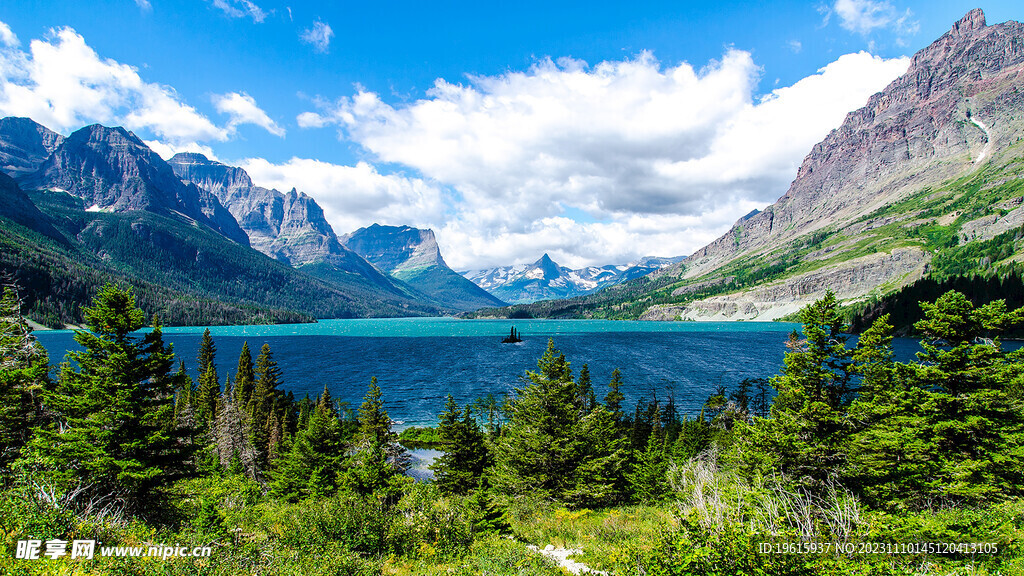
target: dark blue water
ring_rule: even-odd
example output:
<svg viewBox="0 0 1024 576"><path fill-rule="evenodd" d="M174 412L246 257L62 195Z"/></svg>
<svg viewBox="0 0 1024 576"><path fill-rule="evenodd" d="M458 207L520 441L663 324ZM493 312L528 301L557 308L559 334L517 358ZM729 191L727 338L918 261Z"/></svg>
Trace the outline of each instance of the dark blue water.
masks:
<svg viewBox="0 0 1024 576"><path fill-rule="evenodd" d="M390 417L408 424L434 424L448 393L461 405L490 393L502 395L521 385L525 371L534 370L551 337L577 373L584 363L589 365L598 398L603 398L613 369L621 369L628 408L641 397L665 399L673 395L681 413L696 414L705 400L720 384L730 388L745 378L769 377L779 373L789 332L798 326L784 323L678 323L579 321L515 321L525 341L517 345L499 342L513 324L508 321L478 321L443 319L399 319L395 320L337 320L305 325L278 326L210 327L217 347L216 362L220 379L235 372L242 343L248 341L254 360L264 342L269 344L283 374L283 387L298 396L319 394L326 386L333 396L358 408L372 376L377 376ZM195 359L204 328L167 328L164 336L195 377ZM52 364L57 364L68 350L78 348L70 331L41 331L34 333L49 352ZM897 359L908 360L918 348L917 341L903 339L895 342Z"/></svg>

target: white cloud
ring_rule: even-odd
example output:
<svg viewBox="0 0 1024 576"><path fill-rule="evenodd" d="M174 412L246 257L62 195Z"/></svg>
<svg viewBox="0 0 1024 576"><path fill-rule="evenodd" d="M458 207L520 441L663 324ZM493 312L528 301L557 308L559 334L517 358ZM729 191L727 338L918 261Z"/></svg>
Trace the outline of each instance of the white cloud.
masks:
<svg viewBox="0 0 1024 576"><path fill-rule="evenodd" d="M170 144L155 140L145 140L144 143L166 161L177 153L186 152L201 153L211 160L217 161L218 159L212 148L195 142L179 143Z"/></svg>
<svg viewBox="0 0 1024 576"><path fill-rule="evenodd" d="M919 23L913 19L913 14L910 9L900 12L887 0L836 0L833 9L840 18L840 24L844 29L864 35L868 34L877 29L889 29L899 34L916 34L919 28Z"/></svg>
<svg viewBox="0 0 1024 576"><path fill-rule="evenodd" d="M790 40L787 44L793 53L800 53L802 50L802 43L797 40Z"/></svg>
<svg viewBox="0 0 1024 576"><path fill-rule="evenodd" d="M152 6L150 0L134 0L137 6L143 11L148 11L152 10Z"/></svg>
<svg viewBox="0 0 1024 576"><path fill-rule="evenodd" d="M465 86L438 79L425 98L406 104L386 104L378 94L365 91L302 115L299 125L310 128L332 123L383 162L407 166L455 191L449 215L433 224L453 266L476 267L536 259L543 252L564 253L570 265L624 262L645 254L686 255L724 232L738 216L774 201L785 192L805 154L849 113L908 68L908 59L885 60L863 53L846 55L800 82L755 99L760 70L747 52L731 50L698 71L686 63L664 68L648 52L629 60L602 63L592 67L576 60L540 61L526 72L511 72L495 77L471 77Z"/></svg>
<svg viewBox="0 0 1024 576"><path fill-rule="evenodd" d="M262 23L268 14L257 5L250 0L213 0L213 5L222 11L228 16L234 18L251 17L254 22L258 23Z"/></svg>
<svg viewBox="0 0 1024 576"><path fill-rule="evenodd" d="M263 128L272 134L281 137L285 137L285 130L273 121L266 112L257 105L254 98L244 93L235 93L213 96L213 102L217 111L223 114L228 114L230 118L228 126L232 131L240 124L253 124Z"/></svg>
<svg viewBox="0 0 1024 576"><path fill-rule="evenodd" d="M47 40L32 40L28 53L12 47L0 49L0 115L27 116L55 130L68 131L93 122L122 125L133 130L147 130L163 140L176 142L226 140L230 134L229 130L217 126L194 108L182 102L172 88L143 81L135 68L109 59L103 59L71 28L52 30Z"/></svg>
<svg viewBox="0 0 1024 576"><path fill-rule="evenodd" d="M330 120L314 112L305 112L298 115L296 119L298 125L302 128L319 128L325 126Z"/></svg>
<svg viewBox="0 0 1024 576"><path fill-rule="evenodd" d="M0 22L0 44L10 47L14 47L18 46L19 42L16 36L7 24L1 21Z"/></svg>
<svg viewBox="0 0 1024 576"><path fill-rule="evenodd" d="M300 36L303 42L311 44L317 52L326 53L328 50L330 42L334 34L332 29L327 23L317 20L310 28L303 31Z"/></svg>
<svg viewBox="0 0 1024 576"><path fill-rule="evenodd" d="M446 207L450 202L441 187L422 179L393 174L382 174L374 167L362 161L355 166L343 166L313 159L293 158L286 163L275 164L261 158L248 158L236 164L244 168L257 185L284 190L295 188L314 197L323 208L327 218L339 235L376 222L389 225L407 225L436 228L444 220Z"/></svg>

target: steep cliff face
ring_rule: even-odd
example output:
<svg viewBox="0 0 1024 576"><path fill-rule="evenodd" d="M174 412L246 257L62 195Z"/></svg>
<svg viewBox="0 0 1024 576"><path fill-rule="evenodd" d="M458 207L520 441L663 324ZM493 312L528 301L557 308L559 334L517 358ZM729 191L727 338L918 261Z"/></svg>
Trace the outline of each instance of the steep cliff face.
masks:
<svg viewBox="0 0 1024 576"><path fill-rule="evenodd" d="M503 302L449 268L442 257L433 232L405 226L397 227L374 224L341 237L340 241L378 268L411 286L450 309L457 311L469 311L484 307L502 306Z"/></svg>
<svg viewBox="0 0 1024 576"><path fill-rule="evenodd" d="M0 120L0 170L10 176L15 177L36 171L65 138L28 118L6 117Z"/></svg>
<svg viewBox="0 0 1024 576"><path fill-rule="evenodd" d="M685 263L685 277L690 278L706 274L739 256L767 252L783 243L827 226L850 220L894 202L919 189L967 173L1016 140L1018 122L1011 120L1014 110L1022 109L1024 76L1024 25L1013 21L987 27L982 10L974 10L952 26L951 30L913 57L908 71L854 112L807 155L787 193L766 210L738 222L728 233L692 255Z"/></svg>
<svg viewBox="0 0 1024 576"><path fill-rule="evenodd" d="M132 133L120 127L109 128L94 124L74 132L57 147L36 171L18 179L23 188L60 190L82 199L85 210L110 212L149 211L170 216L179 214L205 225L239 244L248 245L248 238L232 215L223 207L214 195L195 186L183 183L175 176L171 167Z"/></svg>
<svg viewBox="0 0 1024 576"><path fill-rule="evenodd" d="M255 186L244 169L209 160L203 154L179 153L168 161L177 177L215 195L230 212L248 235L252 247L269 256L298 268L328 280L342 283L359 280L395 295L405 297L410 295L358 255L341 244L325 217L322 209L314 199L293 189L287 193Z"/></svg>

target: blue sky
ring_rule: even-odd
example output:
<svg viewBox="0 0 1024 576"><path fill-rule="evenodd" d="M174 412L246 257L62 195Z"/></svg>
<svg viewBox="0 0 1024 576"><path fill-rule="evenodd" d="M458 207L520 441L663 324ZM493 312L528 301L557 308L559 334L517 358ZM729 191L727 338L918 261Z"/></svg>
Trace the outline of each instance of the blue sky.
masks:
<svg viewBox="0 0 1024 576"><path fill-rule="evenodd" d="M258 183L279 188L296 187L319 199L339 234L376 222L433 227L452 266L465 268L533 261L545 252L568 265L622 263L642 255L685 255L723 233L736 218L781 196L809 148L867 98L905 70L908 56L935 39L976 4L958 1L846 0L791 2L474 2L309 3L268 0L102 0L93 2L8 2L0 6L0 115L27 115L64 134L92 122L126 125L165 156L176 150L202 150L225 162L244 166ZM983 4L989 24L1022 17L1022 9L1007 0Z"/></svg>

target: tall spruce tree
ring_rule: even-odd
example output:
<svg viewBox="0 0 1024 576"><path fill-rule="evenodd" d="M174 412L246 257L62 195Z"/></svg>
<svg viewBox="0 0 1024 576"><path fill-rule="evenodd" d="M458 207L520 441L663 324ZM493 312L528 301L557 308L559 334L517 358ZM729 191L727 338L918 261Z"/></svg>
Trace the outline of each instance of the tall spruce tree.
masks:
<svg viewBox="0 0 1024 576"><path fill-rule="evenodd" d="M575 469L583 453L583 441L574 434L574 426L579 420L576 402L576 388L569 363L555 348L553 340L549 340L547 349L538 362L538 372L526 372L526 386L516 390L516 395L510 406L509 422L498 442L492 480L498 492L511 496L529 495L562 500L572 488Z"/></svg>
<svg viewBox="0 0 1024 576"><path fill-rule="evenodd" d="M372 377L367 393L359 409L359 429L357 433L357 450L353 458L352 465L346 475L345 482L351 489L360 494L370 494L377 493L389 497L398 494L397 482L409 466L409 455L397 440L397 435L391 429L391 420L385 408L381 390L377 383L376 377Z"/></svg>
<svg viewBox="0 0 1024 576"><path fill-rule="evenodd" d="M269 344L265 343L262 347L256 361L255 378L254 388L247 405L247 413L249 421L249 430L251 443L257 454L257 459L261 467L265 467L268 462L269 452L271 414L276 409L281 373L273 356Z"/></svg>
<svg viewBox="0 0 1024 576"><path fill-rule="evenodd" d="M844 464L842 445L846 432L846 407L852 398L854 367L850 350L846 346L846 338L842 333L842 318L835 294L828 290L824 297L801 310L800 317L803 324L803 339L794 333L787 344L790 351L785 354L783 374L771 380L778 393L771 408L771 418L760 422L753 428L749 439L753 442L752 455L756 455L760 467L777 468L804 484L816 484L824 481Z"/></svg>
<svg viewBox="0 0 1024 576"><path fill-rule="evenodd" d="M1012 393L1009 386L1024 373L1024 351L1004 352L997 337L1003 330L1024 321L1024 309L1007 311L1004 301L995 301L977 308L963 294L951 290L932 303L921 302L925 318L914 325L924 336L918 362L907 365L892 365L886 325L874 327L864 334L877 343L877 351L865 355L863 396L850 409L863 425L851 438L849 472L872 502L889 507L921 507L925 502L978 503L1024 492L1024 473L1019 464L1024 457L1024 405Z"/></svg>
<svg viewBox="0 0 1024 576"><path fill-rule="evenodd" d="M484 471L491 464L485 438L478 423L472 416L470 406L461 411L453 397L448 395L444 411L440 416L437 431L442 443L443 454L435 460L431 468L435 475L435 483L441 491L450 494L465 494L475 490L480 486Z"/></svg>
<svg viewBox="0 0 1024 576"><path fill-rule="evenodd" d="M49 382L49 366L47 353L31 334L31 328L21 312L21 302L14 287L6 287L0 300L0 468L5 467L17 457L30 436L30 429L39 422L39 402L42 392Z"/></svg>
<svg viewBox="0 0 1024 576"><path fill-rule="evenodd" d="M239 359L234 381L233 391L235 403L239 406L247 406L250 400L253 391L255 379L255 375L252 357L247 342L243 342L243 346L240 353Z"/></svg>
<svg viewBox="0 0 1024 576"><path fill-rule="evenodd" d="M69 353L56 386L44 393L45 405L58 416L56 424L39 428L31 446L35 457L51 466L54 474L68 483L85 482L95 495L121 494L132 504L142 505L149 494L186 472L189 455L185 444L180 442L174 420L174 391L181 386L180 377L171 373L174 362L172 346L163 344L161 328L155 317L152 331L143 335L134 333L145 325L144 313L136 307L132 290L107 285L100 290L91 307L85 308L84 315L89 331L76 331L75 339L84 350Z"/></svg>
<svg viewBox="0 0 1024 576"><path fill-rule="evenodd" d="M277 496L292 501L312 497L316 498L329 496L339 489L347 446L344 440L337 413L325 388L325 395L320 398L302 426L297 432L288 450L282 454L272 475L271 492Z"/></svg>
<svg viewBox="0 0 1024 576"><path fill-rule="evenodd" d="M221 392L219 380L215 363L216 348L208 327L204 332L197 356L198 372L198 387L195 395L196 411L199 421L207 426L211 426L216 416L217 402Z"/></svg>

